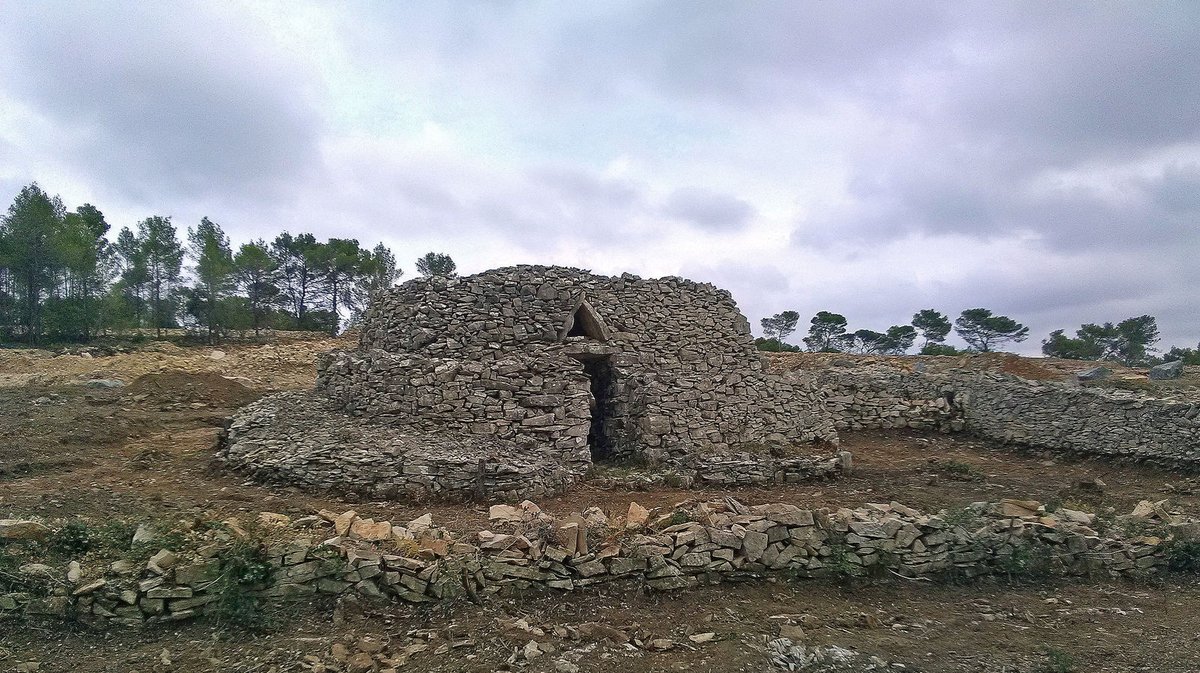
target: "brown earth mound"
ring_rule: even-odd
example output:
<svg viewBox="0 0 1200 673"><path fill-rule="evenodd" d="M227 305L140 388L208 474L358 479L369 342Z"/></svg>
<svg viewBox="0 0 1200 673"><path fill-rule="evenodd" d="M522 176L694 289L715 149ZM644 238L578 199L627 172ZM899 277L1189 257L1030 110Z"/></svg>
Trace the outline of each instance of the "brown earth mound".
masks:
<svg viewBox="0 0 1200 673"><path fill-rule="evenodd" d="M239 407L257 399L261 395L240 383L213 372L189 372L177 370L166 371L146 374L137 378L127 391L129 396L162 404L167 403L204 403L218 407Z"/></svg>

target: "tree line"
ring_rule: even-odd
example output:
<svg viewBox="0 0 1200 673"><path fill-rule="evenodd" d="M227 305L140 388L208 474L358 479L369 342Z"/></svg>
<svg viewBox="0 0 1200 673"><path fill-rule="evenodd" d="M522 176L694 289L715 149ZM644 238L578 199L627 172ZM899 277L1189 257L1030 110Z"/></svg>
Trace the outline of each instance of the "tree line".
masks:
<svg viewBox="0 0 1200 673"><path fill-rule="evenodd" d="M890 326L883 332L867 329L849 330L846 316L828 311L820 311L810 321L810 327L803 341L811 352L847 352L865 354L906 354L920 337L923 341L920 355L952 355L960 351L944 342L952 329L976 352L989 352L1008 342L1020 342L1027 338L1029 329L1006 316L994 315L988 308L965 309L952 324L948 317L935 309L924 309L913 315L911 324ZM796 311L785 311L761 320L764 336L756 341L761 350L776 351L800 351L800 347L784 342L795 331L800 318Z"/></svg>
<svg viewBox="0 0 1200 673"><path fill-rule="evenodd" d="M934 309L924 309L914 314L909 325L893 325L882 332L866 329L849 331L846 316L828 311L820 311L811 319L808 333L802 340L809 351L897 355L906 354L920 337L923 343L918 353L922 355L952 355L964 352L991 352L1011 342L1021 342L1028 338L1029 328L1007 316L997 315L985 308L965 309L952 323L948 316ZM1073 338L1056 329L1042 343L1042 351L1045 356L1084 360L1109 360L1133 366L1175 360L1200 365L1200 344L1195 349L1174 347L1157 357L1153 347L1160 339L1155 317L1148 315L1129 318L1118 323L1083 324ZM755 340L761 351L801 351L801 346L788 343L784 340L796 331L800 316L790 309L761 320L764 336ZM952 330L969 346L962 351L944 342Z"/></svg>
<svg viewBox="0 0 1200 673"><path fill-rule="evenodd" d="M189 328L213 343L230 331L274 329L326 331L335 335L343 325L358 321L372 293L394 285L403 275L391 250L381 243L367 250L356 239L332 238L320 242L313 234L282 232L269 242L260 238L234 248L220 225L206 217L187 231L183 242L171 217L151 216L121 230L109 240L110 225L98 208L87 203L69 212L58 196L51 196L34 183L23 188L0 220L0 340L34 344L46 341L86 342L100 335L139 329ZM456 265L448 255L430 252L415 262L422 275L455 275Z"/></svg>

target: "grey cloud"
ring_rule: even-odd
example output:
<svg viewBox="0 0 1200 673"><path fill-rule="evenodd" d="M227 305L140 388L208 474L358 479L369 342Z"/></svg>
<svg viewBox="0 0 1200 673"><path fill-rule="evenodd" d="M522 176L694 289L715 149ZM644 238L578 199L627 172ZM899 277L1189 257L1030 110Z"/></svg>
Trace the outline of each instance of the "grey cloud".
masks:
<svg viewBox="0 0 1200 673"><path fill-rule="evenodd" d="M226 4L184 3L114 4L113 3L9 3L0 31L5 66L0 66L0 81L46 117L70 130L58 149L121 195L148 201L196 197L211 194L251 198L282 192L319 162L316 144L321 122L314 106L312 81L297 62L267 47L270 38L249 14Z"/></svg>
<svg viewBox="0 0 1200 673"><path fill-rule="evenodd" d="M923 52L944 33L950 13L933 3L758 3L748 12L745 5L713 1L680 3L666 0L638 6L638 11L615 10L578 18L563 29L541 74L543 90L554 94L570 90L587 99L650 93L696 102L716 102L738 108L774 103L792 103L798 97L814 103L836 91L854 90L870 95L875 86L888 87L878 77L915 52Z"/></svg>
<svg viewBox="0 0 1200 673"><path fill-rule="evenodd" d="M717 232L728 231L736 231L745 227L756 214L756 209L749 203L741 199L700 188L681 188L672 192L667 198L662 208L663 215L686 221L704 230Z"/></svg>
<svg viewBox="0 0 1200 673"><path fill-rule="evenodd" d="M529 171L529 177L535 182L547 186L558 196L579 202L582 205L590 205L602 208L632 208L639 207L645 199L645 186L630 180L605 178L574 167L566 166L541 166Z"/></svg>
<svg viewBox="0 0 1200 673"><path fill-rule="evenodd" d="M1200 163L1190 163L1185 165L1173 164L1165 168L1157 182L1151 181L1148 187L1157 203L1171 213L1190 214L1194 222L1200 208Z"/></svg>
<svg viewBox="0 0 1200 673"><path fill-rule="evenodd" d="M1200 55L1200 5L1188 2L1112 3L1099 10L1094 6L1063 3L994 3L963 29L963 36L977 40L985 57L966 62L948 78L943 94L944 114L974 136L1002 144L1014 143L1028 152L1027 160L1052 162L1141 150L1146 146L1200 139L1200 81L1191 67Z"/></svg>

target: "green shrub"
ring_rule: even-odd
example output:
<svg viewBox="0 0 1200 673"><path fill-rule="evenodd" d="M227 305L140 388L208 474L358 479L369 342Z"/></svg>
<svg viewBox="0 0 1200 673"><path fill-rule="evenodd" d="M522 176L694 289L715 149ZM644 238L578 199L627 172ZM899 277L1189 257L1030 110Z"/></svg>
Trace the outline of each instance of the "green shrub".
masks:
<svg viewBox="0 0 1200 673"><path fill-rule="evenodd" d="M265 611L262 601L257 592L265 587L270 577L271 567L264 545L254 540L239 540L223 555L220 575L208 590L216 597L207 609L207 616L225 629L238 629L251 632L259 632L269 629L274 621Z"/></svg>
<svg viewBox="0 0 1200 673"><path fill-rule="evenodd" d="M1069 654L1061 650L1054 648L1047 649L1047 661L1045 669L1048 673L1073 673L1076 669L1075 659Z"/></svg>
<svg viewBox="0 0 1200 673"><path fill-rule="evenodd" d="M94 545L92 533L86 521L76 519L69 521L51 535L48 544L51 552L65 557L74 557L82 555L91 550Z"/></svg>
<svg viewBox="0 0 1200 673"><path fill-rule="evenodd" d="M826 562L827 565L834 574L841 577L847 577L854 574L858 564L853 563L849 558L852 552L848 545L841 543L836 543L830 546L831 553Z"/></svg>
<svg viewBox="0 0 1200 673"><path fill-rule="evenodd" d="M660 528L665 528L693 521L692 517L686 510L680 509L676 509L665 519L656 525Z"/></svg>
<svg viewBox="0 0 1200 673"><path fill-rule="evenodd" d="M1169 570L1200 574L1200 541L1175 539L1168 544L1165 551L1165 556Z"/></svg>
<svg viewBox="0 0 1200 673"><path fill-rule="evenodd" d="M961 527L969 531L973 531L980 526L980 514L970 507L964 507L956 509L947 510L941 516L944 521L951 527Z"/></svg>

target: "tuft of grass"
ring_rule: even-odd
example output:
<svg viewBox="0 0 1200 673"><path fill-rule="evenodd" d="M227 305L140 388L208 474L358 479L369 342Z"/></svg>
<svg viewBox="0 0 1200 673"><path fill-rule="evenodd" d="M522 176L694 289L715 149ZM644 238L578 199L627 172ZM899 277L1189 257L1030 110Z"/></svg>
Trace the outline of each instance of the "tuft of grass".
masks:
<svg viewBox="0 0 1200 673"><path fill-rule="evenodd" d="M405 539L393 539L388 543L388 547L398 555L407 558L416 558L419 554L419 545L416 540L404 538Z"/></svg>
<svg viewBox="0 0 1200 673"><path fill-rule="evenodd" d="M963 481L971 481L976 482L985 480L985 475L971 464L966 462L953 459L940 461L936 465L937 469L948 478Z"/></svg>
<svg viewBox="0 0 1200 673"><path fill-rule="evenodd" d="M969 531L973 531L979 527L981 523L980 514L970 507L961 507L963 508L950 509L941 515L944 521L951 527L961 527Z"/></svg>

